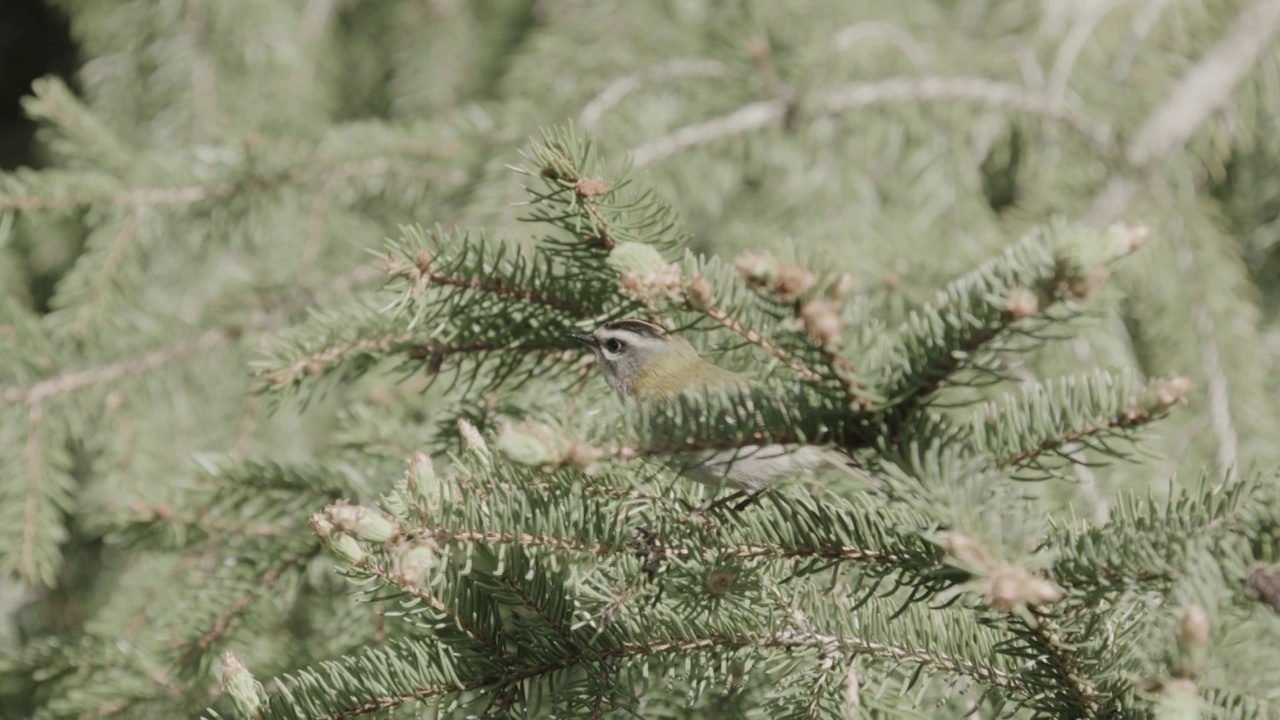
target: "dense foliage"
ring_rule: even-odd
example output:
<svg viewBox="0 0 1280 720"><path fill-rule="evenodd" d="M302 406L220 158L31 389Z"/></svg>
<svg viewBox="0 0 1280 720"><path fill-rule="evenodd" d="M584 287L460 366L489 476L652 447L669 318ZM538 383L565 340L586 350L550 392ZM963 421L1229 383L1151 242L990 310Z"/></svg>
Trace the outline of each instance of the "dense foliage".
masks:
<svg viewBox="0 0 1280 720"><path fill-rule="evenodd" d="M75 92L54 78L37 81L24 109L40 123L44 166L0 174L0 560L7 648L0 656L0 715L18 717L766 717L1258 718L1280 714L1280 514L1276 224L1279 210L1280 1L698 2L240 0L59 0L83 57ZM678 332L714 361L759 381L744 390L687 394L660 408L620 405L571 334L619 317L645 317ZM701 511L709 492L669 472L670 453L769 441L839 446L858 466L788 482L742 510Z"/></svg>

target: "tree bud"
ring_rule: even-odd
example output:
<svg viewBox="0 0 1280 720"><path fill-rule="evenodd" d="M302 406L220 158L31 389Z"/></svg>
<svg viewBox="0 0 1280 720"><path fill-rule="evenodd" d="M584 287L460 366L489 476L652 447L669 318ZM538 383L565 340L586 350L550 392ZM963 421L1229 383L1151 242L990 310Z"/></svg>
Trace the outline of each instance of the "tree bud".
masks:
<svg viewBox="0 0 1280 720"><path fill-rule="evenodd" d="M232 700L240 714L245 717L258 717L266 698L264 689L243 664L232 652L226 651L221 655L220 668L222 689Z"/></svg>
<svg viewBox="0 0 1280 720"><path fill-rule="evenodd" d="M383 543L388 541L398 534L398 529L394 523L378 511L362 506L339 503L326 507L325 516L337 530L354 535L357 539L368 542Z"/></svg>
<svg viewBox="0 0 1280 720"><path fill-rule="evenodd" d="M662 270L667 264L659 252L652 245L638 242L622 242L612 249L607 258L608 265L620 274L629 271L639 277L655 274Z"/></svg>
<svg viewBox="0 0 1280 720"><path fill-rule="evenodd" d="M434 541L426 540L425 541L404 545L399 548L394 560L395 575L398 582L411 587L421 588L426 586L426 581L437 564L437 547Z"/></svg>
<svg viewBox="0 0 1280 720"><path fill-rule="evenodd" d="M548 428L530 423L508 423L501 425L497 440L497 449L501 454L517 464L537 467L555 465L561 461L562 455L559 447Z"/></svg>
<svg viewBox="0 0 1280 720"><path fill-rule="evenodd" d="M1210 620L1206 609L1197 602L1185 607L1177 629L1177 646L1178 652L1173 673L1175 677L1194 679L1203 673L1207 658L1207 653L1210 630Z"/></svg>

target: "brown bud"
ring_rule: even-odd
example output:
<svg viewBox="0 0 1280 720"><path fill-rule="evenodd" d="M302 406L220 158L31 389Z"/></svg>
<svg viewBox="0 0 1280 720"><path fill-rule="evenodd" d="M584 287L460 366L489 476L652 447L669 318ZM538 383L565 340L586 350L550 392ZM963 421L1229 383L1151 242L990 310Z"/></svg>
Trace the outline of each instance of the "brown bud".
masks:
<svg viewBox="0 0 1280 720"><path fill-rule="evenodd" d="M404 545L399 547L394 557L394 576L398 583L406 586L418 588L424 587L432 569L436 567L438 560L437 555L438 545L432 540L428 539L423 541Z"/></svg>
<svg viewBox="0 0 1280 720"><path fill-rule="evenodd" d="M457 425L459 433L468 449L474 451L487 452L487 445L479 431L471 422L464 418L458 420Z"/></svg>
<svg viewBox="0 0 1280 720"><path fill-rule="evenodd" d="M715 571L707 574L704 581L704 586L707 592L716 597L722 597L730 592L734 585L736 578L734 574L723 571Z"/></svg>
<svg viewBox="0 0 1280 720"><path fill-rule="evenodd" d="M748 251L739 255L735 260L735 267L740 277L750 284L759 287L771 283L776 276L778 271L777 261L770 255L755 251Z"/></svg>
<svg viewBox="0 0 1280 720"><path fill-rule="evenodd" d="M588 198L606 194L610 189L608 185L602 181L593 179L579 179L575 186L575 191L579 197Z"/></svg>
<svg viewBox="0 0 1280 720"><path fill-rule="evenodd" d="M1280 569L1270 568L1262 564L1256 564L1251 569L1246 581L1246 590L1249 595L1272 608L1276 613L1280 615Z"/></svg>
<svg viewBox="0 0 1280 720"><path fill-rule="evenodd" d="M686 297L690 303L695 309L704 310L713 307L715 302L713 291L709 282L703 275L697 275L688 285L685 292Z"/></svg>
<svg viewBox="0 0 1280 720"><path fill-rule="evenodd" d="M1206 609L1198 603L1193 603L1185 608L1178 627L1178 641L1180 645L1193 646L1203 646L1207 644L1210 631L1210 621Z"/></svg>
<svg viewBox="0 0 1280 720"><path fill-rule="evenodd" d="M1108 227L1105 234L1112 244L1112 250L1114 257L1122 257L1130 254L1145 246L1149 239L1151 232L1148 226L1141 224L1132 225L1125 223L1116 223Z"/></svg>
<svg viewBox="0 0 1280 720"><path fill-rule="evenodd" d="M1193 386L1190 379L1184 376L1172 376L1158 381L1152 385L1153 398L1157 406L1161 408L1167 408L1179 403L1185 403L1187 395Z"/></svg>
<svg viewBox="0 0 1280 720"><path fill-rule="evenodd" d="M395 523L377 511L367 507L339 502L325 508L325 516L332 524L335 529L348 533L362 541L378 543L387 542L400 532Z"/></svg>
<svg viewBox="0 0 1280 720"><path fill-rule="evenodd" d="M783 300L790 301L794 300L806 293L814 284L816 280L814 274L806 268L794 264L780 263L778 268L776 280L773 289Z"/></svg>
<svg viewBox="0 0 1280 720"><path fill-rule="evenodd" d="M1039 310L1037 296L1031 290L1021 287L1015 287L1010 289L1007 295L1005 309L1012 320L1016 321L1035 316Z"/></svg>
<svg viewBox="0 0 1280 720"><path fill-rule="evenodd" d="M1069 294L1076 300L1084 300L1104 285L1110 277L1110 270L1105 267L1098 267L1082 277L1074 277L1067 280L1066 287Z"/></svg>
<svg viewBox="0 0 1280 720"><path fill-rule="evenodd" d="M842 300L852 294L856 287L856 281L853 275L849 272L845 272L840 275L836 282L828 291L828 297L834 300Z"/></svg>
<svg viewBox="0 0 1280 720"><path fill-rule="evenodd" d="M940 544L945 552L958 561L960 566L973 572L984 572L994 564L988 552L968 536L952 531L943 534Z"/></svg>
<svg viewBox="0 0 1280 720"><path fill-rule="evenodd" d="M416 266L420 272L425 273L427 272L432 261L433 257L429 251L424 249L417 253L415 261Z"/></svg>
<svg viewBox="0 0 1280 720"><path fill-rule="evenodd" d="M1006 613L1028 607L1036 607L1056 603L1064 597L1062 590L1050 581L1035 576L1019 567L1011 565L1003 565L993 570L988 579L988 586L983 598L984 602L992 608Z"/></svg>
<svg viewBox="0 0 1280 720"><path fill-rule="evenodd" d="M813 300L806 303L800 310L800 319L807 335L814 341L824 347L838 346L841 339L843 325L840 313L840 303L829 300Z"/></svg>

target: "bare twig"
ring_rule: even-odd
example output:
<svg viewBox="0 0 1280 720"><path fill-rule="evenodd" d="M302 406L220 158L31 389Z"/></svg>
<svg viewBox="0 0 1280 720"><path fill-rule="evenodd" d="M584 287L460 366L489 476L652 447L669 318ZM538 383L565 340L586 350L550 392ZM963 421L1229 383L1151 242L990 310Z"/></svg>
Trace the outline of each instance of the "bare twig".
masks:
<svg viewBox="0 0 1280 720"><path fill-rule="evenodd" d="M124 360L97 367L68 372L28 385L22 385L0 388L0 407L18 404L37 404L45 400L79 390L145 374L171 363L193 355L205 353L219 346L234 335L231 331L219 328L207 331L198 336Z"/></svg>
<svg viewBox="0 0 1280 720"><path fill-rule="evenodd" d="M190 68L192 103L192 135L196 142L206 142L216 134L218 120L217 85L213 61L209 55L208 28L206 20L206 0L191 0L187 6L187 23L193 49Z"/></svg>
<svg viewBox="0 0 1280 720"><path fill-rule="evenodd" d="M1037 115L1060 121L1105 155L1112 152L1111 132L1106 125L1068 107L1054 107L1044 98L1017 84L976 77L939 77L897 78L876 82L854 83L832 91L825 97L824 106L827 111L835 113L872 105L929 101L952 101L967 102Z"/></svg>
<svg viewBox="0 0 1280 720"><path fill-rule="evenodd" d="M1117 0L1090 0L1078 6L1076 19L1059 45L1049 74L1045 97L1047 108L1053 112L1062 112L1066 106L1070 78L1080 54L1097 26L1107 14L1121 3Z"/></svg>
<svg viewBox="0 0 1280 720"><path fill-rule="evenodd" d="M1133 172L1143 171L1176 149L1184 145L1209 116L1227 103L1236 87L1250 71L1268 45L1280 21L1280 0L1257 0L1241 13L1224 37L1195 65L1185 73L1174 88L1150 114L1125 151L1125 158ZM1092 225L1100 228L1108 225L1125 211L1139 189L1139 182L1128 174L1115 174L1095 196L1084 218Z"/></svg>
<svg viewBox="0 0 1280 720"><path fill-rule="evenodd" d="M969 102L1034 114L1061 121L1102 153L1112 153L1111 132L1105 125L1069 108L1053 108L1040 96L1017 84L974 77L904 77L877 81L854 83L828 91L815 105L821 111L833 114L876 105L928 101L952 101ZM646 142L632 150L634 165L643 166L657 162L688 148L783 124L790 110L790 103L776 99L753 103L718 118L682 127L669 135Z"/></svg>
<svg viewBox="0 0 1280 720"><path fill-rule="evenodd" d="M1229 484L1238 479L1238 434L1234 425L1230 402L1229 386L1213 316L1207 304L1204 287L1193 248L1184 228L1179 224L1169 232L1169 238L1174 250L1174 258L1183 277L1184 287L1191 307L1193 328L1199 340L1200 362L1205 378L1210 425L1215 439L1215 459L1217 463L1219 483Z"/></svg>
<svg viewBox="0 0 1280 720"><path fill-rule="evenodd" d="M930 63L928 54L924 47L908 33L894 23L874 20L866 20L845 27L833 34L829 44L832 51L845 52L862 42L868 40L881 40L886 41L898 48L909 61L919 70L925 70Z"/></svg>
<svg viewBox="0 0 1280 720"><path fill-rule="evenodd" d="M680 58L668 61L642 71L616 79L586 104L580 113L578 121L586 130L596 130L604 114L614 107L628 95L647 84L690 77L718 77L724 75L726 71L725 65L719 61L697 58Z"/></svg>
<svg viewBox="0 0 1280 720"><path fill-rule="evenodd" d="M1174 0L1146 0L1142 7L1131 19L1128 37L1120 47L1113 68L1113 75L1118 82L1127 78L1134 63L1147 38L1167 9L1174 4Z"/></svg>
<svg viewBox="0 0 1280 720"><path fill-rule="evenodd" d="M634 166L641 167L662 160L685 149L729 137L783 124L789 109L789 103L777 99L752 103L719 118L682 127L670 135L646 142L632 150Z"/></svg>

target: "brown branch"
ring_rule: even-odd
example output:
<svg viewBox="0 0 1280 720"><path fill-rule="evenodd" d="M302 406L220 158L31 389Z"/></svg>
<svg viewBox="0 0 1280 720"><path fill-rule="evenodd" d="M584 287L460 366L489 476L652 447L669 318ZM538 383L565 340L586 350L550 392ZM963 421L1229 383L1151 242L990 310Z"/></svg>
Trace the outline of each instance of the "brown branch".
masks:
<svg viewBox="0 0 1280 720"><path fill-rule="evenodd" d="M37 404L43 401L86 388L102 385L128 378L147 374L171 363L193 355L206 353L222 344L235 335L232 331L220 328L207 331L198 336L127 359L96 367L68 372L27 385L12 386L0 388L0 408L10 405L23 404Z"/></svg>
<svg viewBox="0 0 1280 720"><path fill-rule="evenodd" d="M1122 430L1136 428L1158 419L1158 413L1142 409L1136 409L1111 416L1100 423L1091 423L1079 428L1067 431L1053 438L1045 439L1035 446L1021 451L1000 461L999 467L1008 467L1020 464L1045 453L1112 430Z"/></svg>
<svg viewBox="0 0 1280 720"><path fill-rule="evenodd" d="M556 296L525 288L508 286L499 280L491 279L456 277L430 270L429 266L425 269L420 269L420 279L427 284L433 283L497 295L551 308L579 318L595 317L596 313L586 308Z"/></svg>
<svg viewBox="0 0 1280 720"><path fill-rule="evenodd" d="M126 214L106 257L95 274L89 298L76 309L75 321L69 332L74 335L81 335L92 317L92 310L101 301L107 290L110 280L123 261L126 249L136 237L139 223L138 212L132 208Z"/></svg>
<svg viewBox="0 0 1280 720"><path fill-rule="evenodd" d="M551 616L542 605L535 602L533 597L528 594L523 584L516 578L503 575L500 579L517 592L526 606L532 608L557 634L565 644L565 648L575 648L577 644L574 640L570 631L560 620Z"/></svg>
<svg viewBox="0 0 1280 720"><path fill-rule="evenodd" d="M134 515L133 520L137 522L159 522L192 527L211 534L222 533L245 537L273 537L294 534L298 529L268 523L248 522L212 515L205 509L192 513L177 512L167 502L154 505L139 502L132 502L125 509ZM118 511L122 508L114 508Z"/></svg>
<svg viewBox="0 0 1280 720"><path fill-rule="evenodd" d="M361 340L344 342L312 353L266 374L268 385L279 386L294 382L305 375L320 375L330 366L353 356L368 353L388 353L404 351L416 358L436 358L442 362L445 357L451 355L502 350L546 351L562 349L556 346L535 344L513 345L502 342L480 342L452 345L444 343L422 342L410 342L414 337L412 333L397 333Z"/></svg>
<svg viewBox="0 0 1280 720"><path fill-rule="evenodd" d="M724 311L712 305L708 306L699 310L710 319L716 322L726 329L785 363L790 368L809 381L818 382L822 379L820 375L806 366L784 349L775 345L755 331L747 328L740 322L730 316Z"/></svg>
<svg viewBox="0 0 1280 720"><path fill-rule="evenodd" d="M287 572L310 558L313 554L309 552L295 555L272 567L259 576L255 588L245 593L215 619L211 627L198 638L183 640L177 644L177 648L189 650L183 662L189 665L204 655L214 643L226 633L234 621L245 613L261 596L262 591L269 589Z"/></svg>
<svg viewBox="0 0 1280 720"><path fill-rule="evenodd" d="M1079 667L1078 659L1073 655L1068 645L1064 643L1057 627L1049 618L1042 617L1037 619L1035 627L1029 628L1030 636L1045 654L1049 663L1070 695L1078 710L1071 716L1084 719L1097 717L1105 703L1092 679L1085 675Z"/></svg>
<svg viewBox="0 0 1280 720"><path fill-rule="evenodd" d="M294 382L304 375L321 375L327 367L353 356L368 353L389 353L403 346L413 338L412 333L394 333L366 339L343 342L314 352L296 360L289 364L266 374L267 382L273 386L280 386Z"/></svg>
<svg viewBox="0 0 1280 720"><path fill-rule="evenodd" d="M664 547L662 553L668 558L685 558L711 554L734 559L779 559L784 560L811 559L846 560L882 565L897 565L906 562L905 558L884 552L836 544L813 546L800 545L792 547L760 544L742 544L738 545L715 545L692 548ZM573 538L506 532L434 528L415 532L421 537L429 538L439 543L500 545L518 545L524 548L540 548L587 553L599 556L606 556L620 551L598 542L590 543Z"/></svg>
<svg viewBox="0 0 1280 720"><path fill-rule="evenodd" d="M369 574L414 596L438 612L454 621L458 627L487 649L495 657L506 657L507 653L500 645L486 636L437 596L422 588L390 573L380 567L370 565L364 569Z"/></svg>
<svg viewBox="0 0 1280 720"><path fill-rule="evenodd" d="M338 720L388 710L410 702L446 695L450 693L487 688L503 688L592 661L610 663L637 657L649 657L670 653L692 653L723 649L750 649L767 648L772 650L821 649L834 645L846 652L870 655L882 659L915 664L954 674L968 676L993 687L1026 696L1034 694L1035 690L1016 677L1002 671L974 664L968 660L898 645L816 633L794 632L778 632L763 634L717 635L704 637L624 643L588 656L576 654L499 674L493 674L465 680L458 684L449 683L424 687L406 693L385 695L361 702L319 717L315 720Z"/></svg>

